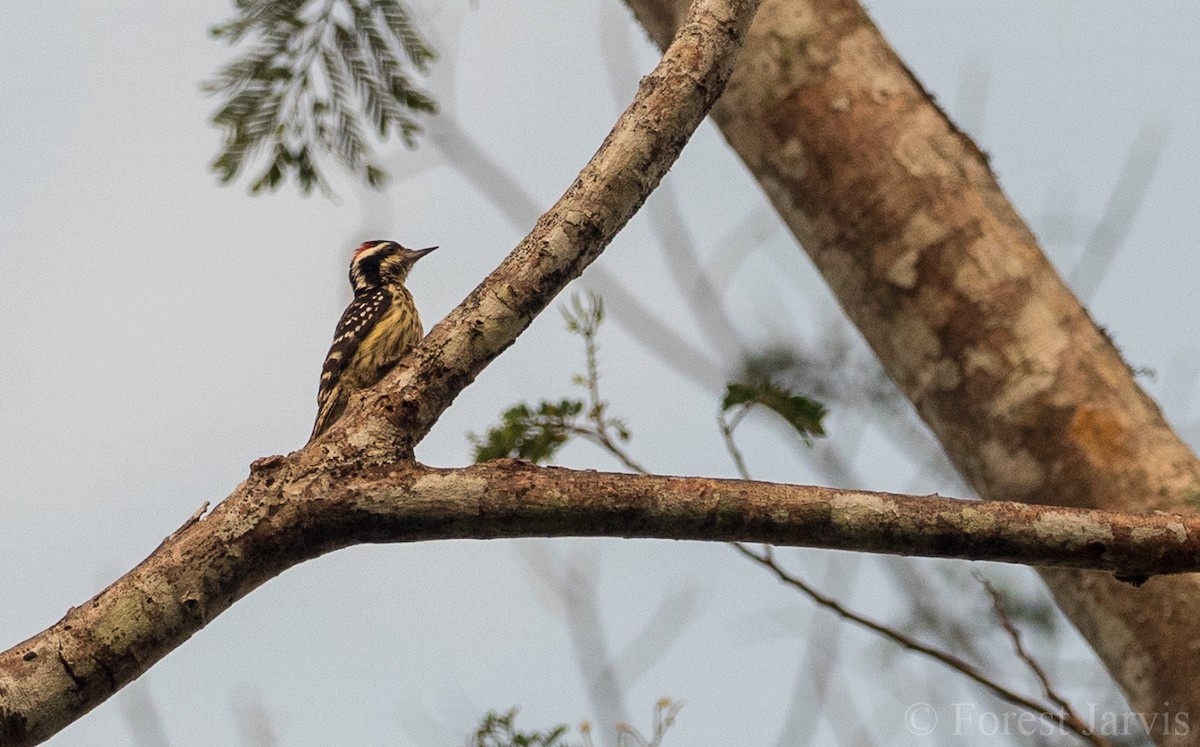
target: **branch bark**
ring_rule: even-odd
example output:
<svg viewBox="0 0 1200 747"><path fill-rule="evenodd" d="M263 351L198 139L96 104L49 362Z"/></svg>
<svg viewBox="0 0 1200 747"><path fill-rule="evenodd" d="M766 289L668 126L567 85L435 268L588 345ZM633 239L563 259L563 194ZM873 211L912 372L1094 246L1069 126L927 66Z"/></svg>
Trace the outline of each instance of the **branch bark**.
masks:
<svg viewBox="0 0 1200 747"><path fill-rule="evenodd" d="M538 467L512 459L457 469L434 469L410 462L367 467L329 465L311 473L283 460L257 472L208 516L190 519L146 560L84 606L73 609L52 628L0 655L0 691L5 699L3 745L27 743L47 735L30 717L46 711L80 715L80 704L101 701L254 588L288 568L325 553L355 544L471 538L610 536L747 542L1100 569L1131 575L1200 570L1200 516L1122 515L1084 509L973 501L710 478L646 476Z"/></svg>
<svg viewBox="0 0 1200 747"><path fill-rule="evenodd" d="M519 460L497 460L465 468L437 469L410 462L355 471L319 473L296 495L279 494L280 504L264 511L276 517L245 551L258 556L241 564L290 566L332 550L360 543L531 537L613 537L742 542L1109 571L1125 578L1200 571L1200 515L1136 514L1008 502L981 502L933 495L920 496L741 480L611 473L538 466ZM286 557L273 561L260 547L278 548ZM295 475L284 482L293 485L307 480Z"/></svg>
<svg viewBox="0 0 1200 747"><path fill-rule="evenodd" d="M1200 462L1168 426L1155 403L1139 387L1117 351L1055 272L1000 189L979 149L949 121L906 68L855 0L764 0L724 96L712 115L828 282L845 310L972 486L986 499L1084 506L1116 510L1192 512L1200 495ZM1042 574L1062 608L1095 648L1127 695L1135 712L1200 712L1200 577L1157 578L1139 590L1102 575L1047 569ZM670 0L628 0L642 24L660 42L674 25L678 6ZM1161 744L1183 743L1191 736L1155 733Z"/></svg>
<svg viewBox="0 0 1200 747"><path fill-rule="evenodd" d="M643 80L634 99L577 179L507 259L466 298L380 386L353 399L344 417L320 439L288 457L271 457L254 463L249 477L205 519L189 521L133 571L42 633L0 655L0 744L26 745L44 740L128 683L238 599L289 566L343 545L345 525L379 518L348 503L341 512L331 509L330 497L345 494L341 487L378 468L405 469L412 450L458 393L526 328L536 314L598 255L653 190L722 91L758 0L696 0L656 69ZM390 530L359 524L359 541L387 541ZM444 520L418 513L405 519L409 534Z"/></svg>

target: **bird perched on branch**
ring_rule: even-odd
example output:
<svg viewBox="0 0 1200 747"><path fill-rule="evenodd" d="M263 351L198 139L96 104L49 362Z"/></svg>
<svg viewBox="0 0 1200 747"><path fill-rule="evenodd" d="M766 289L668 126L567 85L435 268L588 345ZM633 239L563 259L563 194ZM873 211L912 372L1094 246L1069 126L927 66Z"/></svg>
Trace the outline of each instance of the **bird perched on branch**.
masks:
<svg viewBox="0 0 1200 747"><path fill-rule="evenodd" d="M424 335L413 297L403 284L414 263L438 247L411 250L393 241L376 240L363 243L354 253L348 274L355 296L339 320L331 347L324 362L318 395L318 412L310 441L322 433L341 416L352 394L376 384Z"/></svg>

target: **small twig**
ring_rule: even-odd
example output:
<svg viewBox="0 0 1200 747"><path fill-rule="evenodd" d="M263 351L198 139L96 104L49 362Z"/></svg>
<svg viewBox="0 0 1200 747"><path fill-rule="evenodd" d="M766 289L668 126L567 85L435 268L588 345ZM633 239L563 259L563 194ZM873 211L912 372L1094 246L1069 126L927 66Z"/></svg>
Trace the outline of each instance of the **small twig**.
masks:
<svg viewBox="0 0 1200 747"><path fill-rule="evenodd" d="M734 440L733 433L748 409L743 407L730 421L726 420L723 412L718 414L717 418L720 429L727 448L734 462L739 475L743 479L750 480L749 472L742 453Z"/></svg>
<svg viewBox="0 0 1200 747"><path fill-rule="evenodd" d="M835 600L822 594L797 577L792 575L778 565L773 556L773 549L766 544L761 555L748 548L742 543L731 543L739 552L773 571L781 581L796 588L817 604L905 648L925 655L957 671L978 684L1002 700L1035 713L1056 718L1062 726L1096 747L1107 747L1109 743L1093 732L1069 710L1059 713L994 681L971 664L952 654L927 645L882 624L850 611Z"/></svg>
<svg viewBox="0 0 1200 747"><path fill-rule="evenodd" d="M620 446L610 433L615 428L623 438L627 437L622 422L606 417L606 404L601 397L599 385L598 347L596 337L603 318L603 303L600 296L591 292L586 305L580 302L577 295L572 298L573 309L562 309L570 331L578 333L582 337L585 347L585 375L576 375L575 381L584 386L588 393L587 420L592 424L590 428L572 425L565 426L564 430L591 441L609 452L631 470L640 474L650 473Z"/></svg>
<svg viewBox="0 0 1200 747"><path fill-rule="evenodd" d="M575 425L563 425L563 430L587 440L607 451L632 471L639 474L650 474L650 472L646 469L609 437L606 432L598 427L586 427Z"/></svg>
<svg viewBox="0 0 1200 747"><path fill-rule="evenodd" d="M676 717L683 706L683 702L674 702L667 698L663 698L656 704L654 722L654 736L651 747L657 747L661 742L666 732L674 723Z"/></svg>
<svg viewBox="0 0 1200 747"><path fill-rule="evenodd" d="M819 593L805 582L782 569L776 562L771 545L765 545L761 555L749 549L743 542L729 543L740 552L772 570L782 581L797 588L816 603L829 609L845 619L854 622L907 648L927 655L959 671L1007 701L1042 714L1049 714L1050 710L1008 689L988 678L964 660L921 643L893 629L877 623L850 611L831 598ZM1037 675L1046 694L1060 709L1059 717L1065 726L1096 745L1107 744L1091 732L1066 701L1056 694L1042 669L1024 650L1017 631L1005 613L998 594L986 580L977 576L993 596L994 604L1002 624L1012 639L1019 655ZM727 423L723 412L717 416L727 447L737 466L741 479L751 480L741 452L734 439L733 432L749 408L743 408Z"/></svg>
<svg viewBox="0 0 1200 747"><path fill-rule="evenodd" d="M653 722L653 736L648 741L637 729L626 723L617 723L618 739L618 746L623 747L628 744L628 740L633 739L639 747L661 747L662 741L667 731L673 724L675 719L683 705L683 702L675 702L668 698L662 698L655 703Z"/></svg>
<svg viewBox="0 0 1200 747"><path fill-rule="evenodd" d="M1068 702L1055 691L1051 684L1048 676L1040 665L1027 650L1024 646L1018 630L1013 624L1007 613L1002 596L996 588L985 578L977 572L973 574L977 581L984 587L991 597L994 611L1000 623L1012 642L1016 653L1037 678L1042 687L1044 694L1057 705L1069 718L1082 723Z"/></svg>

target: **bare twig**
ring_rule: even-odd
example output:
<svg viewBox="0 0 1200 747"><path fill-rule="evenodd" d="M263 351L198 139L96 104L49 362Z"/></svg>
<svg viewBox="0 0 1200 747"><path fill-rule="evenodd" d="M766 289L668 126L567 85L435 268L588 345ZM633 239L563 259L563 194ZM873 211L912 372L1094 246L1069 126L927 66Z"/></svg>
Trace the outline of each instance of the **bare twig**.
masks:
<svg viewBox="0 0 1200 747"><path fill-rule="evenodd" d="M582 385L588 392L587 420L591 423L590 427L572 426L569 430L574 434L592 441L608 451L632 471L641 474L650 474L616 441L628 439L628 435L624 422L608 417L606 403L601 397L599 387L598 345L596 339L604 314L603 298L593 292L585 303L573 295L571 308L562 309L569 330L580 335L584 341L585 355L585 374L575 376L575 383ZM615 430L617 437L612 437Z"/></svg>
<svg viewBox="0 0 1200 747"><path fill-rule="evenodd" d="M983 687L1001 700L1041 715L1055 719L1065 728L1091 744L1102 747L1109 744L1075 716L1069 708L1057 713L1052 709L998 683L961 658L921 642L896 630L851 611L832 598L819 592L802 580L783 569L776 561L771 546L764 546L762 553L755 552L742 543L733 543L736 549L747 557L770 569L783 582L799 590L817 604L854 623L903 647L933 659L955 670Z"/></svg>
<svg viewBox="0 0 1200 747"><path fill-rule="evenodd" d="M745 408L740 408L731 419L727 420L723 412L719 413L717 417L720 430L728 452L733 460L739 476L743 479L751 479L743 454L734 439L733 433L749 410Z"/></svg>
<svg viewBox="0 0 1200 747"><path fill-rule="evenodd" d="M991 597L993 609L1001 625L1010 639L1016 653L1038 680L1046 697L1053 701L1067 718L1079 724L1083 723L1066 700L1056 692L1044 670L1024 646L1019 630L1014 626L1006 610L1003 598L994 585L980 574L975 573L975 578L986 590Z"/></svg>
<svg viewBox="0 0 1200 747"><path fill-rule="evenodd" d="M564 426L564 430L572 435L588 440L608 452L634 473L641 474L651 474L624 449L612 439L605 429L607 425L594 423L586 427L573 425Z"/></svg>
<svg viewBox="0 0 1200 747"><path fill-rule="evenodd" d="M1032 700L1012 701L1008 695L1023 698L983 674L960 658L918 642L891 627L870 620L849 610L782 568L775 560L772 547L765 544L761 553L756 553L740 542L732 542L732 546L742 554L767 567L786 583L798 589L816 603L833 611L848 621L856 623L909 649L928 656L961 672L1009 702L1028 707ZM1014 642L1019 655L1036 672L1046 694L1058 707L1061 713L1058 717L1071 729L1087 739L1088 728L1065 701L1056 695L1044 673L1034 660L1025 653L1017 631L1005 613L998 594L988 582L977 575L991 594L1002 624ZM734 438L734 431L747 411L743 409L736 414L731 422L727 422L722 412L717 418L728 450L734 460L742 479L751 479L743 458ZM1030 709L1039 713L1054 715L1043 706Z"/></svg>
<svg viewBox="0 0 1200 747"><path fill-rule="evenodd" d="M663 739L667 731L671 727L683 704L663 697L655 705L654 712L652 737L648 739L641 734L638 730L627 723L618 723L618 747L627 747L631 741L638 747L661 747Z"/></svg>

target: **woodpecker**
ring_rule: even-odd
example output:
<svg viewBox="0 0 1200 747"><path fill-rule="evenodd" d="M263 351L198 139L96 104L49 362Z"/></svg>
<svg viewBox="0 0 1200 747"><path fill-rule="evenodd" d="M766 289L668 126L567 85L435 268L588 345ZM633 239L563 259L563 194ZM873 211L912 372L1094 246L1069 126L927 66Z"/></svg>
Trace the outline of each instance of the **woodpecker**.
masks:
<svg viewBox="0 0 1200 747"><path fill-rule="evenodd" d="M376 384L424 335L413 297L403 284L414 263L438 247L413 250L389 240L366 241L354 252L348 274L355 296L342 315L323 366L318 395L318 412L310 441L322 433L341 416L352 394Z"/></svg>

